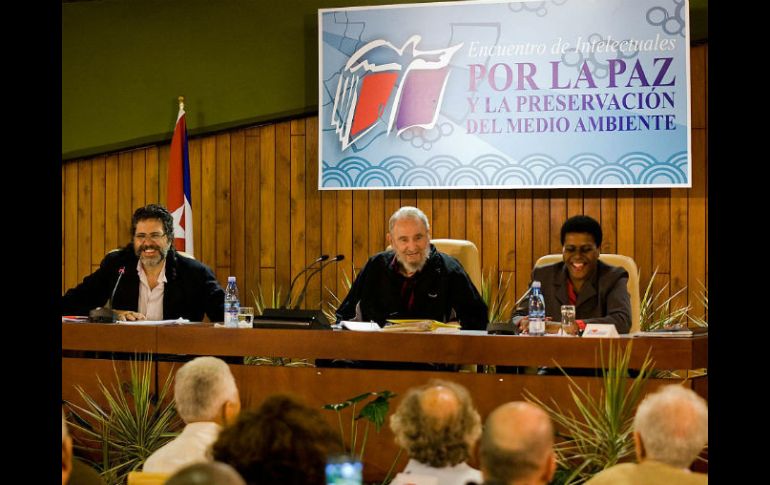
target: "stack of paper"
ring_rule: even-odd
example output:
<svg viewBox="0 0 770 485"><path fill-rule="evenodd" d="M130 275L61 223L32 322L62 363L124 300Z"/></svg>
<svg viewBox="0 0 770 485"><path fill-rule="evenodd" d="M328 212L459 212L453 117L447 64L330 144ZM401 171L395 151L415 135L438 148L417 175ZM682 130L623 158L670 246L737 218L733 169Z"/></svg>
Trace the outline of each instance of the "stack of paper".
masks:
<svg viewBox="0 0 770 485"><path fill-rule="evenodd" d="M460 328L460 324L449 323L445 323L433 320L417 319L404 319L402 320L387 320L387 322L391 324L383 328L382 331L399 332L436 332L440 333L455 332L459 332Z"/></svg>

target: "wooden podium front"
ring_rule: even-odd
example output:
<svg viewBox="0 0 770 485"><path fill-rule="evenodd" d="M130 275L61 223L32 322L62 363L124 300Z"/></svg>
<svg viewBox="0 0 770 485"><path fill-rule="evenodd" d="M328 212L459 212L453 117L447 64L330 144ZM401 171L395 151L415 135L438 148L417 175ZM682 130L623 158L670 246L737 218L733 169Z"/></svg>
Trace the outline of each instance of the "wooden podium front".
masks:
<svg viewBox="0 0 770 485"><path fill-rule="evenodd" d="M257 407L268 395L279 392L297 394L309 405L319 408L370 391L389 390L399 395L391 402L391 413L407 389L435 378L452 380L468 388L483 419L496 407L505 402L524 399L524 388L546 401L553 399L566 409L572 409L567 377L556 375L481 373L483 366L536 366L579 368L599 368L601 346L606 357L610 340L624 348L633 341L631 367L638 368L649 350L655 369L690 370L706 368L708 359L708 334L685 338L635 338L601 339L487 335L482 332L464 332L457 334L394 333L308 330L231 329L216 328L209 324L150 326L62 323L62 398L67 401L82 402L73 386L78 384L93 396L97 396L97 374L106 382L112 382L114 360L122 377L128 378L128 360L136 353L151 354L155 357L156 379L161 383L185 361L201 355L221 356L229 362L240 391L243 408ZM341 359L404 363L478 365L479 372L450 372L423 370L392 370L345 368L256 366L240 364L242 356L286 357L314 359ZM398 451L389 428L385 426L379 434L370 432L365 457L365 480L382 480ZM600 377L574 377L575 382L597 396L601 385ZM686 385L708 399L708 376L692 377ZM682 380L650 379L646 391ZM334 412L322 410L334 428L339 428ZM407 457L402 456L396 470L403 469Z"/></svg>

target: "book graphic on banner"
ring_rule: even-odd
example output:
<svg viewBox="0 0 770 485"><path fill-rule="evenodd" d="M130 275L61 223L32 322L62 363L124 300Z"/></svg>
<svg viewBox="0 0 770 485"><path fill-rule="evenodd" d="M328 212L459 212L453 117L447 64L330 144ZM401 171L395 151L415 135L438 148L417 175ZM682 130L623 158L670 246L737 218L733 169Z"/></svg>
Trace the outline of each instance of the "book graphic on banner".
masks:
<svg viewBox="0 0 770 485"><path fill-rule="evenodd" d="M422 36L413 35L399 48L382 39L369 42L353 54L345 65L339 78L333 106L331 123L337 134L343 151L379 127L378 133L385 132L389 134L395 130L396 134L413 127L432 128L437 120L449 76L449 64L454 54L462 47L462 43L442 49L424 51L417 48Z"/></svg>

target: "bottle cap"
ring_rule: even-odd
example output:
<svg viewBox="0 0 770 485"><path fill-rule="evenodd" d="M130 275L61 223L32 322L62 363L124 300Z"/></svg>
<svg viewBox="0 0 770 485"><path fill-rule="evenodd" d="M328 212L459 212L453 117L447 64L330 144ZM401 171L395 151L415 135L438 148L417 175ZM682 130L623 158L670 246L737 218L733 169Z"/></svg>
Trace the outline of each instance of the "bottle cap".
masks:
<svg viewBox="0 0 770 485"><path fill-rule="evenodd" d="M234 282L236 281L236 277L234 276L228 276L228 282Z"/></svg>
<svg viewBox="0 0 770 485"><path fill-rule="evenodd" d="M540 288L541 286L541 285L540 281L534 280L531 285L532 288Z"/></svg>

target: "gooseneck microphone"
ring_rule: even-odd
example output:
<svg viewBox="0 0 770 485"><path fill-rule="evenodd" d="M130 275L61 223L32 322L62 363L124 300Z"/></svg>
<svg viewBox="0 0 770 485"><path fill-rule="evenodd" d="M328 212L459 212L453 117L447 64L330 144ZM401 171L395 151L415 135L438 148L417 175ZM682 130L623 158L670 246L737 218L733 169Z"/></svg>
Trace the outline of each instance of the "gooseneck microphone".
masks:
<svg viewBox="0 0 770 485"><path fill-rule="evenodd" d="M315 265L320 262L327 260L330 256L327 254L323 254L308 265L295 276L291 282L286 298L282 305L281 304L280 309L284 309L287 308L291 300L292 291L295 284L298 278L309 270Z"/></svg>
<svg viewBox="0 0 770 485"><path fill-rule="evenodd" d="M331 330L331 325L321 309L303 310L299 309L307 291L308 281L328 264L344 259L344 255L338 255L327 261L329 255L322 255L301 271L293 280L286 300L281 308L265 308L261 315L255 315L253 324L253 328L288 329L304 329ZM295 307L288 308L291 295L291 288L300 275L312 269L306 278ZM314 266L319 263L318 267Z"/></svg>
<svg viewBox="0 0 770 485"><path fill-rule="evenodd" d="M321 264L321 265L306 277L305 283L297 301L293 309L298 310L300 306L304 299L308 286L310 280L314 275L322 270L326 266L332 263L344 260L345 256L342 254L338 254L333 258L325 263Z"/></svg>
<svg viewBox="0 0 770 485"><path fill-rule="evenodd" d="M111 323L115 322L115 318L113 310L113 300L120 281L125 271L125 267L121 266L118 271L119 274L107 304L105 307L97 307L89 312L89 319L91 322L102 323Z"/></svg>

